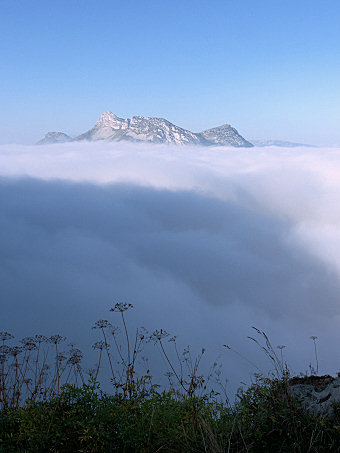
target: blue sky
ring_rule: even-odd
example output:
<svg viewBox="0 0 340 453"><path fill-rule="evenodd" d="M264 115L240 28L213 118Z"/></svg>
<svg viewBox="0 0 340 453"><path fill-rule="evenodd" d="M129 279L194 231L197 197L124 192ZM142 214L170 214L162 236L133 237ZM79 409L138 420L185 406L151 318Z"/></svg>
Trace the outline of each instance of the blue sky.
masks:
<svg viewBox="0 0 340 453"><path fill-rule="evenodd" d="M203 1L135 0L131 1L47 0L0 0L0 143L34 143L48 130L60 130L76 135L90 128L104 110L110 110L122 117L137 115L162 116L183 127L197 131L227 122L235 127L247 138L275 138L329 145L340 142L340 1L273 0Z"/></svg>

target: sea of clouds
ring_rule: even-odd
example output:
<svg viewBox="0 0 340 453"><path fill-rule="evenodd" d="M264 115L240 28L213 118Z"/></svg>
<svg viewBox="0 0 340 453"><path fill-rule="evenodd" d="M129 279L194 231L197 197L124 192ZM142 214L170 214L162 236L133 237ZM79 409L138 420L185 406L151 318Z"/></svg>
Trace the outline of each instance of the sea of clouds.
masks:
<svg viewBox="0 0 340 453"><path fill-rule="evenodd" d="M178 336L179 346L191 345L197 352L203 345L207 350L207 362L219 357L232 388L241 380L248 381L256 369L222 346L227 343L266 372L271 368L264 355L246 336L253 335L252 325L266 331L274 345L286 345L285 356L293 372L306 372L310 362L315 365L311 335L317 335L321 372L334 373L340 370L337 344L340 336L340 150L315 148L259 148L243 149L95 143L77 143L43 146L0 145L0 260L1 330L11 331L18 337L40 333L47 335L59 333L83 347L94 342L98 336L90 328L98 318L115 320L108 310L117 300L132 303L135 309L127 316L131 328L142 325L151 330L162 328Z"/></svg>

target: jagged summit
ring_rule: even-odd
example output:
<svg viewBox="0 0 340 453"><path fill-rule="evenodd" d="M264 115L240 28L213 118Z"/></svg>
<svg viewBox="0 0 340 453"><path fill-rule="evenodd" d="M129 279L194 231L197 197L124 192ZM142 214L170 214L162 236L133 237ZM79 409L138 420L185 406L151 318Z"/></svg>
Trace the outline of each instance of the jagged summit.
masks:
<svg viewBox="0 0 340 453"><path fill-rule="evenodd" d="M106 111L101 115L96 124L103 124L107 125L114 124L117 122L122 122L126 120L122 118L120 118L110 111Z"/></svg>
<svg viewBox="0 0 340 453"><path fill-rule="evenodd" d="M174 125L165 119L159 118L136 116L126 119L121 118L109 111L101 115L99 119L96 123L93 128L76 138L75 140L90 140L88 141L101 140L116 141L125 140L135 142L164 143L175 144L206 144L206 140L197 134L191 132Z"/></svg>
<svg viewBox="0 0 340 453"><path fill-rule="evenodd" d="M175 125L163 118L152 117L134 116L126 119L118 117L110 111L106 111L100 116L98 120L92 128L86 132L73 139L66 140L80 141L84 140L91 141L103 140L108 141L119 141L142 142L164 144L174 144L178 145L191 144L206 146L222 146L249 147L253 145L246 140L239 134L237 130L226 124L222 126L204 131L200 133L195 133Z"/></svg>
<svg viewBox="0 0 340 453"><path fill-rule="evenodd" d="M104 112L100 117L98 121L103 120L107 118L111 118L115 119L119 117L112 112L108 110ZM123 120L125 119L121 118L119 118Z"/></svg>
<svg viewBox="0 0 340 453"><path fill-rule="evenodd" d="M92 141L101 140L110 140L113 135L119 130L126 127L126 120L117 116L109 111L105 111L100 117L96 123L93 128L86 132L75 138L75 140L79 141L84 140Z"/></svg>

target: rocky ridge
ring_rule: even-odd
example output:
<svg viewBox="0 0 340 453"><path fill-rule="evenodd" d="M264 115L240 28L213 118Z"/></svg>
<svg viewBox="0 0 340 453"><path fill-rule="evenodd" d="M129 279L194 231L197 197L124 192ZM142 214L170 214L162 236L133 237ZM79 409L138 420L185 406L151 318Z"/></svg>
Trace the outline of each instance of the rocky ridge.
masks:
<svg viewBox="0 0 340 453"><path fill-rule="evenodd" d="M102 114L94 126L86 132L74 138L72 138L60 132L49 132L38 144L58 143L68 141L96 141L100 140L111 141L119 141L142 142L161 144L171 144L182 145L189 144L193 145L212 146L253 147L253 145L242 137L236 129L227 124L198 133L194 133L175 125L163 118L159 118L136 116L127 119L121 118L109 111Z"/></svg>

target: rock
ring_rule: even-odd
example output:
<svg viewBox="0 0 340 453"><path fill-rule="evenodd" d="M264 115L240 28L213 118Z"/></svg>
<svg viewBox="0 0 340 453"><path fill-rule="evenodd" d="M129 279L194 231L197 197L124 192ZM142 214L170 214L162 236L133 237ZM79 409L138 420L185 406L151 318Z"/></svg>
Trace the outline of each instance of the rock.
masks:
<svg viewBox="0 0 340 453"><path fill-rule="evenodd" d="M340 403L340 378L339 376L335 378L329 375L324 376L294 377L289 381L288 394L298 399L304 409L306 409L310 414L331 416L333 413L333 403Z"/></svg>

